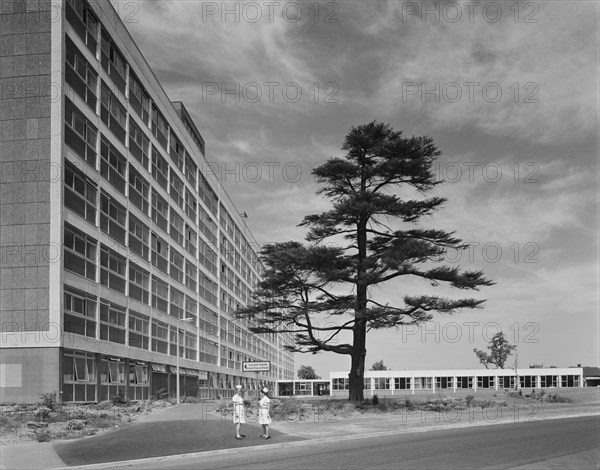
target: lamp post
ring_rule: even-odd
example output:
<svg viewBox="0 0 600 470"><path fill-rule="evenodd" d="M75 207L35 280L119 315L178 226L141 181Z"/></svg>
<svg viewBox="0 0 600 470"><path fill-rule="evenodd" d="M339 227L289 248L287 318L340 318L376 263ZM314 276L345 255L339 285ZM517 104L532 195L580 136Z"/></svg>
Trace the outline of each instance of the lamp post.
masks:
<svg viewBox="0 0 600 470"><path fill-rule="evenodd" d="M180 405L180 376L179 357L180 353L179 346L179 333L180 335L179 326L180 321L184 322L188 322L193 320L193 318L189 317L187 318L177 319L177 337L176 366L177 371L176 374L176 397L177 405Z"/></svg>

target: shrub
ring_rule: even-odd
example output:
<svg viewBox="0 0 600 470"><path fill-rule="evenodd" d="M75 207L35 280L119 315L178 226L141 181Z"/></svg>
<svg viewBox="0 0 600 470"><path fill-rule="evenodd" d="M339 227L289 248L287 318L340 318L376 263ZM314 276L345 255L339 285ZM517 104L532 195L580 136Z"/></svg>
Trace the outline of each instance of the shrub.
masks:
<svg viewBox="0 0 600 470"><path fill-rule="evenodd" d="M121 391L119 392L113 396L112 401L113 405L124 406L122 405L127 405L129 404L129 400L127 396L124 392Z"/></svg>
<svg viewBox="0 0 600 470"><path fill-rule="evenodd" d="M40 405L47 408L52 411L55 411L58 405L56 396L57 396L56 392L54 391L55 392L50 392L41 394L40 397Z"/></svg>
<svg viewBox="0 0 600 470"><path fill-rule="evenodd" d="M70 420L67 424L67 429L72 430L81 430L85 427L86 421L82 420Z"/></svg>
<svg viewBox="0 0 600 470"><path fill-rule="evenodd" d="M468 394L470 395L466 395L465 399L466 401L467 407L470 407L471 402L472 402L475 397L476 396L472 395Z"/></svg>
<svg viewBox="0 0 600 470"><path fill-rule="evenodd" d="M49 408L45 406L39 406L34 413L35 418L39 421L44 421L48 420L49 417L51 412L50 408Z"/></svg>
<svg viewBox="0 0 600 470"><path fill-rule="evenodd" d="M281 421L302 421L305 417L305 411L301 403L298 402L294 399L283 399L278 402L272 406L272 416L274 420Z"/></svg>
<svg viewBox="0 0 600 470"><path fill-rule="evenodd" d="M47 442L51 440L51 436L50 432L46 429L39 429L41 430L36 430L34 434L37 441L40 442Z"/></svg>
<svg viewBox="0 0 600 470"><path fill-rule="evenodd" d="M379 403L379 399L377 395L374 395L372 399L372 404L373 406L377 406Z"/></svg>

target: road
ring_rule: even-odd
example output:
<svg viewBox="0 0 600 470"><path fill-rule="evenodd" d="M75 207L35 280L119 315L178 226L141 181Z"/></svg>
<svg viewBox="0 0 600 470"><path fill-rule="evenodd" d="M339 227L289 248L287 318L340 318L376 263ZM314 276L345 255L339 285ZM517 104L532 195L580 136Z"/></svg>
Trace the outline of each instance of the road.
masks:
<svg viewBox="0 0 600 470"><path fill-rule="evenodd" d="M287 446L282 448L242 449L221 455L212 455L151 463L135 464L127 468L162 469L271 469L395 469L523 469L599 469L600 420L598 416L586 417L434 431L422 433L405 433L373 438L354 439L340 442L304 443L299 446Z"/></svg>

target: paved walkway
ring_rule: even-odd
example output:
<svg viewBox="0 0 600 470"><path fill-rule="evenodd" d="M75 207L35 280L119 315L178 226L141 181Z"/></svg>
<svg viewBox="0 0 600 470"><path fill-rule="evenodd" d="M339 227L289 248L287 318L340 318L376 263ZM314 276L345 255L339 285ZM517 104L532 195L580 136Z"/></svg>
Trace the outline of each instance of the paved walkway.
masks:
<svg viewBox="0 0 600 470"><path fill-rule="evenodd" d="M542 412L530 407L489 409L485 412L480 409L448 414L415 410L409 413L379 414L361 415L346 419L339 419L331 414L321 413L307 421L300 422L290 419L285 422L275 422L271 427L272 439L265 441L259 437L262 432L261 426L250 422L242 426L242 433L248 436L243 440L236 440L234 427L230 416L223 418L214 414L214 403L200 403L177 406L145 417L139 422L95 436L69 441L57 441L49 443L27 443L2 446L0 457L0 470L29 469L48 469L99 464L178 455L269 445L302 445L313 439L332 441L348 439L361 435L377 435L392 433L415 432L457 427L476 426L595 414L599 413L598 406L585 406L569 405Z"/></svg>

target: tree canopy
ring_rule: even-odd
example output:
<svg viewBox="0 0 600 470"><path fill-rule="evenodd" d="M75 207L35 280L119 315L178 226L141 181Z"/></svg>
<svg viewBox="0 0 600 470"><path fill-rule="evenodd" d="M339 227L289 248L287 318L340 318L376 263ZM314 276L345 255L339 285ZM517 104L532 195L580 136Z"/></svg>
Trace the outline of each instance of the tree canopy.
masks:
<svg viewBox="0 0 600 470"><path fill-rule="evenodd" d="M297 372L298 378L301 379L305 380L316 379L320 379L321 377L317 375L313 367L311 366L301 365Z"/></svg>
<svg viewBox="0 0 600 470"><path fill-rule="evenodd" d="M374 363L373 363L370 369L371 371L382 370L388 370L387 365L386 367L383 360L381 360Z"/></svg>
<svg viewBox="0 0 600 470"><path fill-rule="evenodd" d="M429 137L405 137L386 124L375 121L352 128L346 136L342 148L345 156L331 158L313 170L314 177L322 187L317 193L331 201L331 209L321 213L306 215L300 225L307 229L306 244L294 241L265 245L260 253L265 270L253 297L254 303L237 311L239 317L250 317L253 321L252 331L259 333L292 332L296 341L288 349L304 353L331 352L350 356L349 400L362 401L367 331L422 323L432 319L434 312L453 313L463 308L480 308L485 300L470 298L451 299L428 294L410 295L402 289L401 277L417 277L434 286L444 283L462 290L474 290L494 284L479 271L461 271L459 267L440 265L448 249L462 250L468 247L451 232L415 226L422 217L431 215L445 203L445 198L424 196L439 184L431 170L440 152ZM374 288L391 282L400 295L394 304L376 298Z"/></svg>
<svg viewBox="0 0 600 470"><path fill-rule="evenodd" d="M516 345L511 345L505 337L503 332L500 331L493 336L487 348L490 352L489 353L475 348L473 349L481 364L487 369L490 365L494 365L497 369L503 369L506 363L508 358L517 347Z"/></svg>

